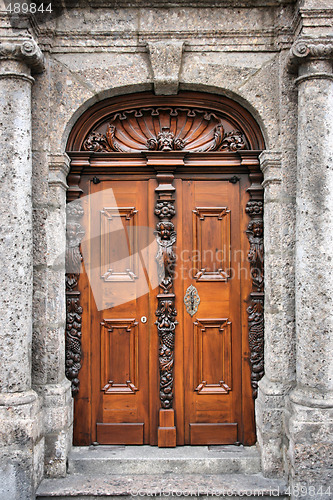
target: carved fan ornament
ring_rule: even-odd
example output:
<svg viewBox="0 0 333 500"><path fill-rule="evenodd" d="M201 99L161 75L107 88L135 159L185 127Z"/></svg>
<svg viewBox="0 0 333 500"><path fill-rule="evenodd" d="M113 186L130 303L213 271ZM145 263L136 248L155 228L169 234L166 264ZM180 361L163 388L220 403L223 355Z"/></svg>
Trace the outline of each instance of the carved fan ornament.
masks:
<svg viewBox="0 0 333 500"><path fill-rule="evenodd" d="M115 113L106 125L106 133L104 125L92 131L83 143L83 150L95 152L128 152L151 151L185 151L198 152L221 151L235 151L247 148L246 140L242 132L238 130L231 130L227 132L221 117L214 113L203 110L186 108L162 108L156 107L131 110Z"/></svg>

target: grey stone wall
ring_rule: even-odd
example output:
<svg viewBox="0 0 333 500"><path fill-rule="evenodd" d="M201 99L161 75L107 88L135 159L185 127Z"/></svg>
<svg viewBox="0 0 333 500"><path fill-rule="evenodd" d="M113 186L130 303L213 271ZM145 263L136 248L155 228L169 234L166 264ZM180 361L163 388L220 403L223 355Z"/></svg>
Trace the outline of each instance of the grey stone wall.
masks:
<svg viewBox="0 0 333 500"><path fill-rule="evenodd" d="M4 149L1 190L2 244L5 258L1 275L3 308L6 312L0 338L4 359L0 366L0 416L9 438L0 449L7 464L2 472L7 491L15 498L32 498L34 487L43 475L58 477L66 474L66 461L72 438L72 403L69 384L64 375L64 335L65 313L64 277L66 176L70 168L65 151L68 135L78 117L95 102L110 96L149 90L169 94L181 89L197 90L229 96L247 108L259 123L266 141L266 150L261 155L265 194L265 375L260 384L256 410L257 432L264 474L271 477L289 477L292 484L320 484L330 469L329 444L321 445L331 425L332 408L329 363L332 334L330 298L332 294L331 257L330 226L332 218L332 138L329 131L333 111L330 33L333 14L329 0L221 2L183 2L169 4L117 2L117 8L99 1L65 10L62 15L36 26L25 18L17 28L2 15L0 53L2 68L0 91L3 132L0 137ZM35 38L44 55L43 65L39 54L32 57L4 46ZM304 39L325 49L289 54L291 46ZM304 263L304 253L323 279L313 282ZM27 440L16 440L9 428L22 429ZM294 79L309 74L322 74L310 82ZM22 481L26 484L25 497L16 492ZM316 180L319 171L321 198L316 198L319 186ZM12 419L7 418L9 405L14 407ZM309 404L314 392L319 403ZM305 387L308 392L305 400L300 395ZM310 463L313 452L319 461ZM307 473L309 466L314 472L310 479ZM325 62L308 64L308 60ZM295 296L295 269L297 292Z"/></svg>

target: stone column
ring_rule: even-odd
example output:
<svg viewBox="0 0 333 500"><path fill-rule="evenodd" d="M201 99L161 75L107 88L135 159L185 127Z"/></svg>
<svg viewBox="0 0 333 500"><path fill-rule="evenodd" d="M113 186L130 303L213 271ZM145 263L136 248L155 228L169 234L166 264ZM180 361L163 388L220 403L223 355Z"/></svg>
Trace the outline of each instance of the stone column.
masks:
<svg viewBox="0 0 333 500"><path fill-rule="evenodd" d="M282 153L274 151L264 151L260 156L261 169L264 175L264 236L265 270L265 375L259 383L258 397L256 401L256 414L258 442L261 450L262 468L263 473L269 477L280 477L284 474L283 451L283 424L285 405L285 396L289 392L294 380L295 361L294 350L294 330L290 326L290 304L288 298L288 286L287 281L292 273L293 258L289 255L285 245L286 233L286 224L292 224L289 207L294 200L289 200L283 189L281 168Z"/></svg>
<svg viewBox="0 0 333 500"><path fill-rule="evenodd" d="M41 51L32 39L0 43L0 151L0 168L1 180L0 184L1 244L0 277L1 281L0 294L0 443L0 498L27 499L34 498L34 490L43 473L42 469L44 446L42 434L43 427L39 399L31 387L32 296L33 289L32 280L33 251L32 238L32 204L31 195L32 173L31 146L31 87L34 80L31 76L31 70L40 71L43 67Z"/></svg>
<svg viewBox="0 0 333 500"><path fill-rule="evenodd" d="M48 183L48 202L46 208L41 200L34 200L35 229L34 240L36 245L34 263L34 320L33 343L33 383L35 389L43 400L45 444L44 475L48 477L61 477L66 475L66 466L67 458L72 442L73 408L71 390L71 385L65 376L65 332L66 314L65 291L66 210L66 194L67 188L66 177L69 171L70 160L66 154L48 155L49 178Z"/></svg>
<svg viewBox="0 0 333 500"><path fill-rule="evenodd" d="M287 426L289 441L288 454L292 485L305 488L302 499L321 498L326 487L333 484L332 457L333 433L333 373L332 369L333 335L333 128L333 76L332 72L333 40L321 43L305 40L296 43L292 48L291 64L298 66L298 77L296 81L298 88L298 139L296 214L296 331L296 386L289 397Z"/></svg>

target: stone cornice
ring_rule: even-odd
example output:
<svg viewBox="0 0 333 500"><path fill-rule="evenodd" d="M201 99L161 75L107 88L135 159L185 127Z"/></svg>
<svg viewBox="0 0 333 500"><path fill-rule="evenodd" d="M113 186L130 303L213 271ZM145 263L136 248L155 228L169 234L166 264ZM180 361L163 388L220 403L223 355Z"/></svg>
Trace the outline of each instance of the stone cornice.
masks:
<svg viewBox="0 0 333 500"><path fill-rule="evenodd" d="M24 39L26 40L11 42L0 42L0 59L12 59L24 62L28 65L34 73L41 73L44 69L44 58L42 53L39 47L34 40L30 39Z"/></svg>
<svg viewBox="0 0 333 500"><path fill-rule="evenodd" d="M217 7L221 8L232 7L248 8L249 7L277 7L281 5L294 4L297 0L90 0L88 5L92 8L162 8L193 7L191 8L205 7L212 8ZM66 9L77 8L79 3L79 0L66 0Z"/></svg>
<svg viewBox="0 0 333 500"><path fill-rule="evenodd" d="M290 50L288 65L289 70L292 72L296 72L299 65L306 63L309 59L316 60L333 60L333 39L331 38L329 39L320 39L316 40L312 39L298 39L293 45Z"/></svg>

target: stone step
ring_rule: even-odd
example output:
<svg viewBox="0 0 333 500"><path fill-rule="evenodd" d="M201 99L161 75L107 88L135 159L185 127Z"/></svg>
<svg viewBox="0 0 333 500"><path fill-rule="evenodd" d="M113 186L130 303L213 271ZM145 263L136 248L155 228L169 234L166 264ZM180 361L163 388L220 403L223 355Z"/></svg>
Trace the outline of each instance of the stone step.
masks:
<svg viewBox="0 0 333 500"><path fill-rule="evenodd" d="M219 474L203 475L198 468L197 474L182 474L134 475L127 476L123 475L105 474L96 475L84 474L69 474L66 478L58 479L44 479L38 489L36 497L39 500L48 500L52 499L62 500L74 498L78 500L92 500L97 498L101 500L109 500L118 498L129 500L135 498L168 498L172 497L179 498L203 497L207 496L238 499L251 498L272 499L273 497L285 500L289 498L286 494L286 484L281 480L274 480L265 478L260 474Z"/></svg>
<svg viewBox="0 0 333 500"><path fill-rule="evenodd" d="M74 447L69 457L68 473L73 474L109 474L118 475L161 474L171 473L179 475L184 474L222 474L240 473L253 474L260 472L260 457L256 447L231 446L188 446L173 448L159 448L151 446L93 446L89 447Z"/></svg>

